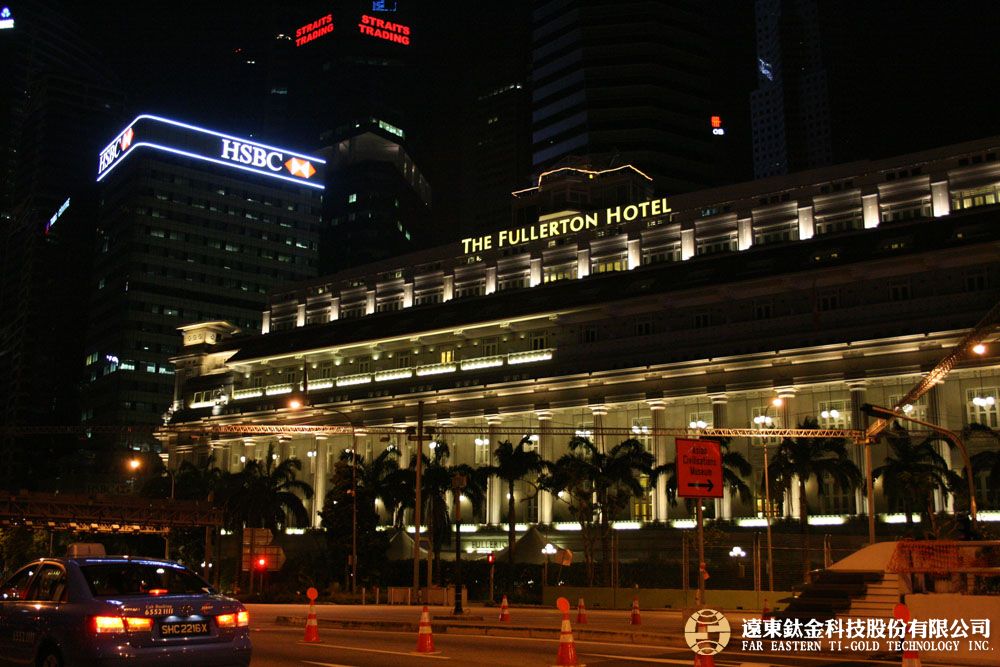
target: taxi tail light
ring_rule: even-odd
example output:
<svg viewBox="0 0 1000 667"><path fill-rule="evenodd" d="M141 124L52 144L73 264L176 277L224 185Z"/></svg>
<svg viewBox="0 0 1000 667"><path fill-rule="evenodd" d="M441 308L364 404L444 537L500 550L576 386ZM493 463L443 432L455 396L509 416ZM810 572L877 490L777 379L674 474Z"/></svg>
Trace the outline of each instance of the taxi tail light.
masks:
<svg viewBox="0 0 1000 667"><path fill-rule="evenodd" d="M249 624L249 614L246 610L235 613L218 615L216 618L217 625L221 628L247 627Z"/></svg>
<svg viewBox="0 0 1000 667"><path fill-rule="evenodd" d="M114 633L135 632L148 632L152 630L153 618L144 617L96 616L94 619L94 629L97 634Z"/></svg>

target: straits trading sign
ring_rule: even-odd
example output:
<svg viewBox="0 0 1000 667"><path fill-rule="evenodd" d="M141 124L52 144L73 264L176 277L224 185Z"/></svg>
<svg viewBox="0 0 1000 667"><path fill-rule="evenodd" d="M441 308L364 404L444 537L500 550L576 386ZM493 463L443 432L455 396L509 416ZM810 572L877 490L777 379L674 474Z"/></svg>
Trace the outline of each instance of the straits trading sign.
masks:
<svg viewBox="0 0 1000 667"><path fill-rule="evenodd" d="M533 225L504 230L488 235L462 239L463 254L475 253L496 248L508 247L542 239L552 238L597 228L603 226L630 222L652 216L664 215L670 212L666 197L632 204L609 207L602 211L579 213L556 219L539 222Z"/></svg>
<svg viewBox="0 0 1000 667"><path fill-rule="evenodd" d="M294 151L224 134L203 128L158 116L144 114L137 117L109 144L99 153L97 181L101 181L131 153L141 147L229 167L318 189L324 189L323 179L324 160Z"/></svg>

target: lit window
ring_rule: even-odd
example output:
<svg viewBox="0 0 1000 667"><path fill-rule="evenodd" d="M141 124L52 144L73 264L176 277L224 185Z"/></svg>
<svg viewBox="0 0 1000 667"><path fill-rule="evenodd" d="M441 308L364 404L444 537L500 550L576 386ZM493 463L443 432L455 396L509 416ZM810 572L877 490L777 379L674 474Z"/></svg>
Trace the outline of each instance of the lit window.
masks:
<svg viewBox="0 0 1000 667"><path fill-rule="evenodd" d="M348 195L348 203L356 203L357 199L357 194L355 193L351 193L353 194Z"/></svg>

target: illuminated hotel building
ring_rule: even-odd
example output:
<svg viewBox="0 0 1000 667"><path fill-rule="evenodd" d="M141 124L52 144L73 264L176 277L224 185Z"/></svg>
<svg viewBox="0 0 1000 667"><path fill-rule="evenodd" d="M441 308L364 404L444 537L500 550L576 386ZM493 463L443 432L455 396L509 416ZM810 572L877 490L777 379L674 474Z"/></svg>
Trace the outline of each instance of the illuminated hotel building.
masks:
<svg viewBox="0 0 1000 667"><path fill-rule="evenodd" d="M566 206L522 225L273 291L260 334L229 338L226 324L213 321L184 329L184 346L174 358L180 411L173 425L321 424L397 428L405 466L413 450L402 429L416 425L418 401L423 403L425 424L444 429L457 462L487 465L499 440L537 433L540 455L552 461L564 452L569 435L552 436L546 426L590 435L603 448L626 438L603 433L612 426L641 440L662 464L673 459L674 439L650 431L665 428L794 426L809 416L829 428L862 428L861 404L892 405L1000 299L999 227L1000 137L874 162L858 162L662 199L644 196L610 206ZM333 463L352 437L303 435L290 428L287 434L198 438L164 429L172 465L211 453L231 471L274 446L281 457L297 456L321 499ZM998 426L997 352L958 365L956 370L908 410L911 415L958 430L972 421ZM809 484L811 513L834 523L866 509L861 493ZM564 503L519 485L516 521L571 527ZM639 170L627 166L611 173L564 170L544 175L533 197L588 182L598 189L610 179L649 180ZM684 519L684 506L670 506L662 483L617 519L660 522ZM709 516L755 522L763 502L743 504L728 495L708 505ZM755 465L749 485L759 494L763 458L758 440L734 439L731 445ZM507 510L500 485L491 485L486 510L474 519L497 527ZM359 434L357 447L368 456L388 446L379 433ZM875 510L886 521L892 511L877 485ZM306 407L290 410L292 396L305 397ZM877 445L872 459L880 465L886 449ZM446 427L468 429L449 436Z"/></svg>
<svg viewBox="0 0 1000 667"><path fill-rule="evenodd" d="M318 235L325 163L322 159L145 113L132 121L96 157L101 199L89 321L86 333L84 423L158 424L173 400L173 368L168 359L177 351L176 326L212 319L229 321L233 329L259 330L267 291L275 286L317 275Z"/></svg>

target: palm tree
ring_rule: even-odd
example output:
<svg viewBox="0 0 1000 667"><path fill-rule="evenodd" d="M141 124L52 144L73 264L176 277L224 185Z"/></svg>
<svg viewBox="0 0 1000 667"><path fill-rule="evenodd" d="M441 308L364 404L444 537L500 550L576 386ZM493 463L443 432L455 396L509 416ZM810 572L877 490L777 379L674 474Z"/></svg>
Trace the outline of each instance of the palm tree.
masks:
<svg viewBox="0 0 1000 667"><path fill-rule="evenodd" d="M530 436L525 436L515 445L508 440L500 442L494 452L496 465L489 467L489 475L505 483L507 487L508 511L507 515L508 531L508 564L513 567L513 547L515 539L515 498L514 494L516 482L523 480L531 474L537 475L544 470L544 462L536 450L524 448L533 444ZM527 483L534 487L537 494L537 484L529 479ZM512 577L510 582L510 586L514 582Z"/></svg>
<svg viewBox="0 0 1000 667"><path fill-rule="evenodd" d="M918 443L914 443L909 432L895 421L892 426L881 434L891 451L884 464L872 470L873 481L882 478L884 491L890 503L904 512L908 529L913 530L912 513L917 510L928 518L932 531L936 531L933 506L933 490L938 489L945 490L958 487L962 478L952 471L933 445L941 436L933 435L925 438Z"/></svg>
<svg viewBox="0 0 1000 667"><path fill-rule="evenodd" d="M856 489L864 478L860 470L850 458L847 446L848 441L841 438L818 438L800 437L783 439L769 465L767 472L772 493L782 499L792 491L793 485L797 484L799 493L799 511L800 527L803 537L803 573L805 578L810 568L808 519L809 507L806 488L810 478L816 477L819 492L823 494L825 478L829 478L842 490ZM819 429L818 420L806 417L799 426L800 429Z"/></svg>
<svg viewBox="0 0 1000 667"><path fill-rule="evenodd" d="M376 501L381 501L390 517L395 518L397 510L403 502L399 480L399 464L400 452L394 445L386 448L379 455L367 460L352 450L346 450L342 452L339 460L347 465L349 471L353 464L354 483L360 499L374 507ZM352 479L349 474L347 480Z"/></svg>
<svg viewBox="0 0 1000 667"><path fill-rule="evenodd" d="M722 458L723 485L733 493L737 494L741 502L745 504L752 502L753 494L751 487L743 479L752 473L752 466L741 453L729 449L730 439L726 438L719 441ZM676 462L672 461L652 469L649 484L654 489L660 476L666 476L666 483L667 497L671 505L676 506L678 501L676 470ZM689 513L694 502L690 498L687 502Z"/></svg>
<svg viewBox="0 0 1000 667"><path fill-rule="evenodd" d="M447 500L447 493L452 490L453 480L456 475L465 475L466 485L462 492L472 505L473 512L479 512L485 503L487 468L473 468L467 464L449 465L450 446L442 440L435 440L429 456L422 455L421 493L422 513L426 519L435 561L440 561L440 554L444 546L451 543L451 518ZM400 490L400 508L414 508L415 469L416 457L412 458L409 467L391 478Z"/></svg>
<svg viewBox="0 0 1000 667"><path fill-rule="evenodd" d="M620 443L607 452L601 452L588 438L576 436L569 441L569 451L549 466L549 472L539 478L539 486L554 493L568 503L581 525L584 542L584 551L590 585L594 584L594 547L595 537L592 529L596 515L606 580L610 573L609 549L610 521L635 498L643 496L644 490L640 481L641 475L650 474L654 458L638 440L630 438Z"/></svg>
<svg viewBox="0 0 1000 667"><path fill-rule="evenodd" d="M277 462L271 445L264 461L255 459L246 461L242 471L224 476L219 496L222 501L226 526L232 530L241 530L246 527L257 528L266 528L276 532L286 527L289 515L297 525L308 525L309 517L302 500L312 498L313 490L309 484L295 478L302 465L300 460L292 458Z"/></svg>

